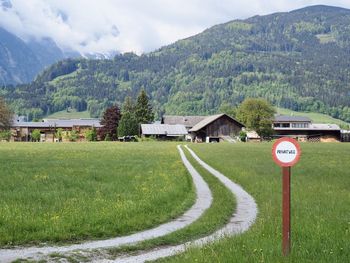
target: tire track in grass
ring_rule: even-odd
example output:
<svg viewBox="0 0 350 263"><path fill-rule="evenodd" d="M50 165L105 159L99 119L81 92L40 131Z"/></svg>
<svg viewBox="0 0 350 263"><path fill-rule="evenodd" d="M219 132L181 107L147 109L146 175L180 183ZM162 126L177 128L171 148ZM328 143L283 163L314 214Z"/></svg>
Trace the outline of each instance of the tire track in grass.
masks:
<svg viewBox="0 0 350 263"><path fill-rule="evenodd" d="M0 249L0 262L11 262L17 259L32 259L37 260L54 253L63 253L81 250L90 250L103 248L116 247L133 244L150 239L163 236L185 227L197 220L212 204L212 194L207 184L186 158L180 146L178 148L182 161L191 175L196 191L196 202L191 208L178 218L154 228L126 236L102 240L86 242L78 244L63 246L32 247L28 247L11 249Z"/></svg>
<svg viewBox="0 0 350 263"><path fill-rule="evenodd" d="M114 260L100 260L95 262L119 262L128 263L143 262L171 256L187 251L185 250L192 246L203 246L222 238L242 233L248 230L249 228L255 221L258 211L256 203L253 197L248 193L239 185L235 183L221 173L210 166L203 161L186 145L185 147L199 164L217 178L235 195L237 204L236 210L227 224L222 228L210 235L202 238L179 245L162 248L156 248L138 255L132 256L126 256L120 257Z"/></svg>

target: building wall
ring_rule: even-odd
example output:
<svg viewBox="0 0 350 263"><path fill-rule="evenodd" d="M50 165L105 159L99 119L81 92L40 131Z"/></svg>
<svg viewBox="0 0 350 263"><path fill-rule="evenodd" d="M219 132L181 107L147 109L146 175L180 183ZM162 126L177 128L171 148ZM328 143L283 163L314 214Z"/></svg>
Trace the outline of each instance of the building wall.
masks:
<svg viewBox="0 0 350 263"><path fill-rule="evenodd" d="M193 139L194 140L206 142L206 137L214 137L229 136L233 136L238 135L242 128L241 125L225 115L220 118L207 125L207 126L200 130L191 134Z"/></svg>
<svg viewBox="0 0 350 263"><path fill-rule="evenodd" d="M31 133L36 129L40 130L40 131L42 135L40 139L41 142L54 142L57 138L54 137L55 129L53 128L29 127L31 128L25 127L14 127L12 128L11 129L11 141L31 141ZM88 127L84 126L80 127L78 126L74 126L73 129L77 131L78 133L78 137L77 141L85 141L85 132L93 127ZM68 132L72 131L72 128L62 128L62 140L63 142L67 142L70 140L66 137ZM56 132L57 130L60 127L56 127ZM98 134L98 130L97 128L97 132Z"/></svg>
<svg viewBox="0 0 350 263"><path fill-rule="evenodd" d="M320 141L324 142L329 141L340 141L340 131L336 131L329 130L331 131L324 130L326 131L320 130L275 130L275 135L284 136L292 136L298 139L300 139L300 141Z"/></svg>
<svg viewBox="0 0 350 263"><path fill-rule="evenodd" d="M204 128L205 130L206 136L211 137L229 136L234 135L238 135L241 130L242 127L235 122L230 118L226 116L222 116L222 117L209 124Z"/></svg>

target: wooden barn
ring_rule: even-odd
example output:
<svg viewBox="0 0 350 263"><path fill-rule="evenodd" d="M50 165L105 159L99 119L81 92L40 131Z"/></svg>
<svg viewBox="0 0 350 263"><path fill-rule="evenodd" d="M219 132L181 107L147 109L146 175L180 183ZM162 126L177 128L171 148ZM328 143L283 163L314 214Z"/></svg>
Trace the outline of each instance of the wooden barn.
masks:
<svg viewBox="0 0 350 263"><path fill-rule="evenodd" d="M218 142L222 140L232 141L233 137L237 136L244 126L244 125L226 114L218 114L216 115L208 116L199 122L190 129L189 132L193 141L200 142Z"/></svg>

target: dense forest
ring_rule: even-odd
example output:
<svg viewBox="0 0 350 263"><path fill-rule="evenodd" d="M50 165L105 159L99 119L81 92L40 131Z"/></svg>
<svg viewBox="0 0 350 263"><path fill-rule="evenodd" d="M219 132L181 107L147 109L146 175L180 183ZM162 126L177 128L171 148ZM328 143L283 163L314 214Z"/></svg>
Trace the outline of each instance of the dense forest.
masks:
<svg viewBox="0 0 350 263"><path fill-rule="evenodd" d="M126 96L135 97L143 87L151 99L156 115L169 114L208 114L215 113L228 106L235 106L248 97L263 97L278 106L299 111L312 111L324 113L350 122L350 10L325 6L313 6L286 13L277 13L265 16L257 16L244 20L236 20L215 26L195 36L182 40L153 52L139 56L132 53L120 54L109 60L70 59L56 63L42 73L30 84L0 88L0 96L4 96L17 113L27 115L31 118L38 118L71 107L81 111L89 110L91 117L101 116L103 110L114 103L121 105Z"/></svg>

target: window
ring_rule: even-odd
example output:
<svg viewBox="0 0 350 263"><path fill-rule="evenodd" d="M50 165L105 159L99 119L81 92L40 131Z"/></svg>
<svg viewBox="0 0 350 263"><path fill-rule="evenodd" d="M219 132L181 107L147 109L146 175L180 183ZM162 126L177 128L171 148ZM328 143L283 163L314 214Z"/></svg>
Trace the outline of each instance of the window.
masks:
<svg viewBox="0 0 350 263"><path fill-rule="evenodd" d="M292 128L308 128L309 124L308 126L308 123L292 123Z"/></svg>

